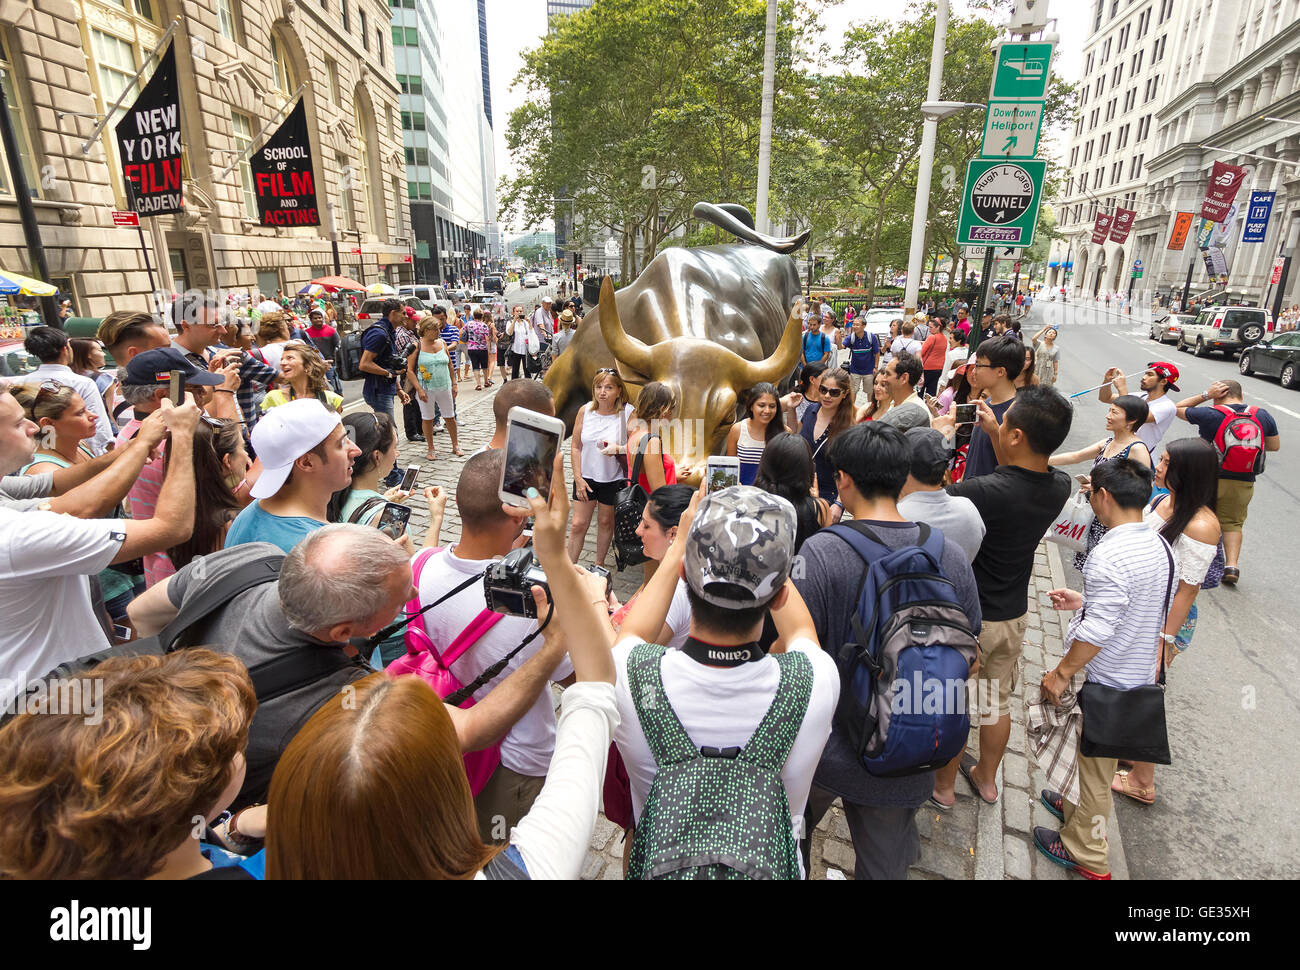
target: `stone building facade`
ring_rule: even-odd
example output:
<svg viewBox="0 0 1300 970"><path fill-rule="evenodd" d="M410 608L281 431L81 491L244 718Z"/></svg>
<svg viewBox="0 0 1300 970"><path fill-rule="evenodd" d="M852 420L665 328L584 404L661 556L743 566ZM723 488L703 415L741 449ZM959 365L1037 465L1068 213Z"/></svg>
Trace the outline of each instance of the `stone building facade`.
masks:
<svg viewBox="0 0 1300 970"><path fill-rule="evenodd" d="M1224 248L1229 270L1228 294L1231 298L1273 304L1269 283L1271 265L1281 251L1295 257L1300 239L1300 0L1184 0L1185 7L1172 56L1173 84L1157 115L1158 133L1149 168L1147 194L1150 207L1134 228L1152 256L1147 286L1157 292L1181 291L1192 267L1192 294L1212 289L1192 241L1180 252L1165 250L1176 211L1199 212L1214 160L1245 166L1248 174L1237 197L1238 215ZM1248 244L1240 240L1251 190L1277 192L1264 242ZM1292 270L1283 301L1288 305L1300 301L1300 272Z"/></svg>
<svg viewBox="0 0 1300 970"><path fill-rule="evenodd" d="M248 161L237 157L270 121L273 132L302 84L321 213L333 213L343 274L366 282L411 280L411 236L388 3L384 0L0 0L0 63L53 282L72 295L79 314L101 315L115 308L151 309L153 289L166 294L189 288L290 293L314 277L335 271L328 222L320 227L274 228L259 226ZM145 256L137 230L113 227L112 212L128 207L113 132L119 109L96 135L95 127L173 22L181 100L184 213L143 219ZM0 268L30 273L33 269L6 165L0 168ZM123 100L128 107L140 91L136 84Z"/></svg>

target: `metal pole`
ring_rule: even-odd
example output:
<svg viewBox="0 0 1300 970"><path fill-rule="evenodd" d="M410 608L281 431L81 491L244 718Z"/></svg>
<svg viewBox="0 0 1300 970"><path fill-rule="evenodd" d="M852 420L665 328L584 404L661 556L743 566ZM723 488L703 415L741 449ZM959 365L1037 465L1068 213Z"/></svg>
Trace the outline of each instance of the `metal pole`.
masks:
<svg viewBox="0 0 1300 970"><path fill-rule="evenodd" d="M1276 329L1281 310L1288 279L1291 262L1291 256L1283 256L1283 265L1276 291L1272 311L1272 318Z"/></svg>
<svg viewBox="0 0 1300 970"><path fill-rule="evenodd" d="M334 211L335 203L331 201L326 203L329 236L331 241L333 259L334 275L341 276L341 264L337 230Z"/></svg>
<svg viewBox="0 0 1300 970"><path fill-rule="evenodd" d="M914 207L904 300L904 315L915 314L923 256L924 242L938 122L937 118L925 118L923 122L923 134L919 160L918 180ZM943 68L944 53L949 15L949 0L938 0L926 101L933 102L939 99Z"/></svg>
<svg viewBox="0 0 1300 970"><path fill-rule="evenodd" d="M982 336L981 323L984 308L987 302L989 289L993 273L994 257L994 246L986 246L982 272L976 307L973 310L972 316L973 320L969 342L970 350L970 356L972 360Z"/></svg>
<svg viewBox="0 0 1300 970"><path fill-rule="evenodd" d="M277 123L296 102L298 98L308 86L309 82L304 81L290 97L286 104L280 107L250 140L247 147L235 155L231 162L216 175L216 180L224 179L236 166L244 158L252 154L255 146L261 137L273 124Z"/></svg>
<svg viewBox="0 0 1300 970"><path fill-rule="evenodd" d="M759 150L757 196L755 223L758 233L769 233L768 211L775 74L775 57L777 26L777 0L767 0Z"/></svg>
<svg viewBox="0 0 1300 970"><path fill-rule="evenodd" d="M1195 255L1190 260L1182 295L1181 308L1181 313L1187 313L1190 289L1195 262Z"/></svg>
<svg viewBox="0 0 1300 970"><path fill-rule="evenodd" d="M22 163L16 136L2 84L0 87L0 131L8 163L15 199L19 209L25 241L31 254L36 275L42 282L49 283L49 271L38 222ZM61 329L61 324L53 296L40 297L43 315L47 325Z"/></svg>
<svg viewBox="0 0 1300 970"><path fill-rule="evenodd" d="M1130 280L1127 292L1128 311L1131 315L1131 303L1135 280L1136 278L1136 269L1131 266L1130 269Z"/></svg>

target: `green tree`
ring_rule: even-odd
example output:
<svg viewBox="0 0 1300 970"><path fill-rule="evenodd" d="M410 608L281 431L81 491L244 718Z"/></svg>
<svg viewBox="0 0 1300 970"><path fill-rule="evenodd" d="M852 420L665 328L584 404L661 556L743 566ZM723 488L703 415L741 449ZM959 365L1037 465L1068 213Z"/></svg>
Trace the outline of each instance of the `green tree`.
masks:
<svg viewBox="0 0 1300 970"><path fill-rule="evenodd" d="M532 228L554 215L556 198L571 198L580 225L576 241L583 246L608 231L620 239L624 280L637 274L637 242L648 255L690 222L692 205L699 200L750 202L756 191L765 0L598 0L590 9L560 20L538 48L527 53L515 83L525 86L530 99L510 115L506 135L508 148L520 164L517 176L502 183L502 209ZM799 144L800 92L803 86L789 56L797 33L808 23L807 9L785 2L780 27L774 144Z"/></svg>

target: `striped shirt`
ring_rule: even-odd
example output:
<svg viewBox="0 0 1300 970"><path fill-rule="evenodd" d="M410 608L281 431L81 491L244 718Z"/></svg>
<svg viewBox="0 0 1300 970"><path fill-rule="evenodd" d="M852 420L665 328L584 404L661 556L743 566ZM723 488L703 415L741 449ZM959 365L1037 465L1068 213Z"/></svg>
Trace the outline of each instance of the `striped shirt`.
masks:
<svg viewBox="0 0 1300 970"><path fill-rule="evenodd" d="M144 465L126 497L124 507L128 517L134 520L143 520L153 518L165 475L165 457L159 457ZM174 574L175 568L166 551L143 555L145 586L150 587ZM117 439L117 448L123 448L138 432L143 421L138 417L133 417L123 428Z"/></svg>
<svg viewBox="0 0 1300 970"><path fill-rule="evenodd" d="M740 464L740 483L746 485L752 485L756 478L758 468L766 443L766 439L759 440L752 437L749 430L749 422L747 418L740 422L740 432L737 442L737 454Z"/></svg>
<svg viewBox="0 0 1300 970"><path fill-rule="evenodd" d="M1078 639L1101 647L1100 651L1086 667L1088 680L1123 690L1156 682L1158 646L1172 592L1172 555L1165 540L1141 522L1121 524L1109 530L1088 557L1084 567L1084 606L1072 617L1065 638L1066 645Z"/></svg>

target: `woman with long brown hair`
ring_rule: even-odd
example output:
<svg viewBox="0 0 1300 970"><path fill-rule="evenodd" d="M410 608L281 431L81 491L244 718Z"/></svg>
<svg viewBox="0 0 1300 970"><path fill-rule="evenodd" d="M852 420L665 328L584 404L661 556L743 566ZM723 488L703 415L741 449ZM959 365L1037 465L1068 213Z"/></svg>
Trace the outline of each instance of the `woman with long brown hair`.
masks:
<svg viewBox="0 0 1300 970"><path fill-rule="evenodd" d="M848 372L839 367L826 371L821 378L821 401L810 405L803 415L800 432L811 446L816 470L816 495L833 503L839 494L828 457L830 441L853 423L854 409L848 398L850 384Z"/></svg>
<svg viewBox="0 0 1300 970"><path fill-rule="evenodd" d="M343 397L329 388L327 378L328 368L322 356L315 346L299 341L287 341L280 352L279 366L280 376L277 388L269 392L260 404L263 411L298 398L315 398L329 409L342 413Z"/></svg>
<svg viewBox="0 0 1300 970"><path fill-rule="evenodd" d="M574 516L568 544L569 556L575 563L581 554L593 513L597 514L598 526L595 563L603 569L613 535L615 506L619 492L626 484L626 473L617 458L603 453L611 444L623 445L627 439L629 420L635 410L629 405L625 384L614 368L603 368L597 371L593 380L592 401L579 410L571 439L571 464L574 474Z"/></svg>
<svg viewBox="0 0 1300 970"><path fill-rule="evenodd" d="M578 878L596 819L607 751L618 719L611 648L614 634L607 620L605 600L592 594L604 586L570 562L564 545L570 505L565 488L552 488L549 503L529 499L535 520L534 549L549 581L554 621L561 626L578 681L564 692L553 755L545 784L529 812L509 833L504 851L486 846L481 839L457 733L443 702L419 677L375 674L353 685L345 702L322 705L288 745L275 770L268 797L267 876L271 879L417 878L422 879L525 878ZM542 591L534 586L544 616L547 609ZM555 476L562 481L563 459L557 459Z"/></svg>
<svg viewBox="0 0 1300 970"><path fill-rule="evenodd" d="M177 571L195 558L221 550L230 524L240 511L252 501L246 478L251 466L239 423L206 417L196 426L193 449L195 485L195 510L194 529L189 539L168 550L168 555Z"/></svg>

